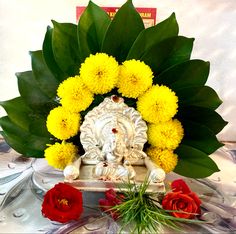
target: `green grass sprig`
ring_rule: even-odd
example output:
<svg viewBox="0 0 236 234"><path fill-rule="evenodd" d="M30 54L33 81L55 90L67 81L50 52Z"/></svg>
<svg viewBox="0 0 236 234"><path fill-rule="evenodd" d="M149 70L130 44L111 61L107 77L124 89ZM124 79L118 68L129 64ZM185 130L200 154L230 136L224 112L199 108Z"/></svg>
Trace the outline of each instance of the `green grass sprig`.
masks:
<svg viewBox="0 0 236 234"><path fill-rule="evenodd" d="M156 198L161 194L152 192L147 192L149 184L147 178L142 184L138 185L134 184L129 181L125 182L125 191L123 190L122 192L124 196L123 202L111 208L119 214L119 218L123 224L120 231L121 233L124 229L131 228L130 233L140 233L145 232L152 233L163 232L163 228L165 227L173 229L177 231L181 231L181 228L175 222L200 223L204 223L204 221L196 220L192 220L173 217L168 213L174 211L166 211L162 209L160 203ZM135 226L130 227L132 223Z"/></svg>

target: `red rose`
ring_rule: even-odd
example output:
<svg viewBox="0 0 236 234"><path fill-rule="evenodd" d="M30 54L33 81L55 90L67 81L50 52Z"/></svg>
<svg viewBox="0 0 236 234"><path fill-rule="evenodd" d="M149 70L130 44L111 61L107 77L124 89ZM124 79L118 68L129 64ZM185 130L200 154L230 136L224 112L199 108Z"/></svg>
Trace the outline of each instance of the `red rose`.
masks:
<svg viewBox="0 0 236 234"><path fill-rule="evenodd" d="M166 194L163 200L162 201L162 205L163 209L168 210L174 210L178 212L171 212L172 215L178 218L192 219L193 218L198 214L200 214L200 206L201 202L195 193L192 192L188 194L185 194L181 192L171 192L167 194Z"/></svg>
<svg viewBox="0 0 236 234"><path fill-rule="evenodd" d="M114 220L117 220L120 214L113 209L111 208L117 205L122 203L123 196L120 195L120 196L112 189L110 189L105 192L105 199L101 199L99 200L99 204L101 208L104 212L106 212L110 214Z"/></svg>
<svg viewBox="0 0 236 234"><path fill-rule="evenodd" d="M192 219L193 218L198 214L200 214L200 207L201 201L195 193L191 191L187 184L181 179L172 182L171 186L173 192L167 193L162 201L162 205L163 209L168 210L173 210L177 212L171 212L172 215L178 218Z"/></svg>
<svg viewBox="0 0 236 234"><path fill-rule="evenodd" d="M78 190L69 185L62 183L58 183L60 184L57 184L50 190L45 194L44 199L42 206L42 213L43 215L51 220L56 221L63 223L65 223L72 220L77 220L80 216L83 211L83 207L82 206L83 202L82 197L82 193Z"/></svg>
<svg viewBox="0 0 236 234"><path fill-rule="evenodd" d="M175 180L171 183L171 187L173 192L177 192L181 191L186 194L191 192L191 191L187 184L181 179L177 179L179 180Z"/></svg>

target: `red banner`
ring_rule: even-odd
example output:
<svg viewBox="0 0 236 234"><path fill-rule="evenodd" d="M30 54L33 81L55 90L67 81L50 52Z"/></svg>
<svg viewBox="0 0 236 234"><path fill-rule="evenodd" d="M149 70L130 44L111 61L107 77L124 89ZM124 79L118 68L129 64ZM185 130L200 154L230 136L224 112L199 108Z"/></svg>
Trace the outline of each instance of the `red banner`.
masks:
<svg viewBox="0 0 236 234"><path fill-rule="evenodd" d="M156 8L136 8L136 9L139 13L143 20L144 24L146 28L149 27L154 26L156 23ZM118 7L102 7L108 14L111 18L113 18L118 10L120 8ZM76 9L76 17L77 23L81 15L85 9L87 7L83 7L77 6Z"/></svg>

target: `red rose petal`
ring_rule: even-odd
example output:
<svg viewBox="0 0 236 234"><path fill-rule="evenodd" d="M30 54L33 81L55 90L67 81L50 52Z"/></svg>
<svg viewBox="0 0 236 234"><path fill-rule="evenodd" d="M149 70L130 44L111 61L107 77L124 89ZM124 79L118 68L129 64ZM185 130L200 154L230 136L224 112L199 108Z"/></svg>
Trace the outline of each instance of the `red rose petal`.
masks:
<svg viewBox="0 0 236 234"><path fill-rule="evenodd" d="M196 203L199 207L201 203L201 201L197 195L196 193L192 192L188 195L196 202Z"/></svg>
<svg viewBox="0 0 236 234"><path fill-rule="evenodd" d="M110 189L106 191L105 194L106 199L113 201L115 199L116 199L117 196L115 191L112 189Z"/></svg>
<svg viewBox="0 0 236 234"><path fill-rule="evenodd" d="M191 192L191 191L187 184L181 179L177 179L179 180L174 180L171 184L172 191L174 192L178 192L180 191L186 194Z"/></svg>
<svg viewBox="0 0 236 234"><path fill-rule="evenodd" d="M105 199L100 199L99 201L99 205L100 205L102 210L110 214L115 221L119 216L119 212L118 214L114 209L111 208L117 205L122 203L122 199L124 199L124 196L117 195L116 191L112 189L110 189L105 192Z"/></svg>

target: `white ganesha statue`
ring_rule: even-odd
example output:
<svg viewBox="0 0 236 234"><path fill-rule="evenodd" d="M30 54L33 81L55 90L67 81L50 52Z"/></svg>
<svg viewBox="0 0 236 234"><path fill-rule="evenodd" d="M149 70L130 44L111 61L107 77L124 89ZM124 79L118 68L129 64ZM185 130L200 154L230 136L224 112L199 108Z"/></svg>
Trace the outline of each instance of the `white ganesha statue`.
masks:
<svg viewBox="0 0 236 234"><path fill-rule="evenodd" d="M88 112L80 129L80 140L85 152L77 162L67 167L64 171L66 179L77 178L79 175L79 168L81 164L90 165L94 165L94 178L115 181L120 180L135 179L136 173L133 166L147 166L150 181L154 183L164 182L165 172L154 164L152 162L143 151L144 144L147 142L147 127L146 122L142 120L140 113L133 108L125 104L123 98L113 95L113 96L105 98L103 102L89 112Z"/></svg>

